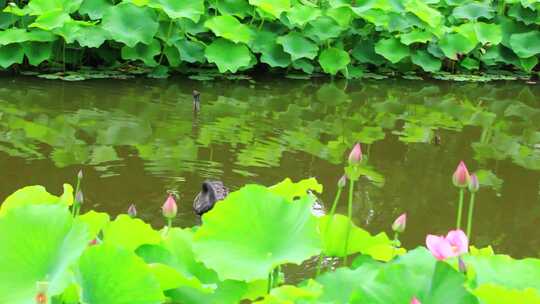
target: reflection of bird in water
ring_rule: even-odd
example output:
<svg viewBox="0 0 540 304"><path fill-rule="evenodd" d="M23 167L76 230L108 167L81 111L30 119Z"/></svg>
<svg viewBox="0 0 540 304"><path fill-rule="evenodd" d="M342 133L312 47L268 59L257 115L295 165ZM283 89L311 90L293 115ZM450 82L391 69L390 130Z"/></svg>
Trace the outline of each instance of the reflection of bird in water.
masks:
<svg viewBox="0 0 540 304"><path fill-rule="evenodd" d="M196 90L193 90L192 94L193 98L193 108L194 112L199 112L200 110L200 92Z"/></svg>

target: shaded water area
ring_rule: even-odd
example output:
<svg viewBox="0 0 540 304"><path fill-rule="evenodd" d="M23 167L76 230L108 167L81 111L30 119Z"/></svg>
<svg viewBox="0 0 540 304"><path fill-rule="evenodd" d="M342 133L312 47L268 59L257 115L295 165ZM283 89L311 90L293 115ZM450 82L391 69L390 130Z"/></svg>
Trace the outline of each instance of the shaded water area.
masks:
<svg viewBox="0 0 540 304"><path fill-rule="evenodd" d="M287 177L297 180L314 176L326 186L320 199L328 205L332 201L348 150L357 140L362 143L373 171L369 178L363 178L355 194L354 222L373 233L384 230L391 235L390 224L402 211L409 214L408 228L402 240L405 247L412 248L423 243L427 233L442 234L455 225L457 190L452 186L451 175L462 158L473 171L481 169L482 181L488 185L478 193L472 243L479 247L491 244L499 252L517 256L540 256L540 101L538 86L515 82L501 82L488 84L395 80L352 82L335 82L268 79L249 81L197 82L180 78L165 80L101 80L72 83L23 78L4 77L0 89L0 197L4 198L24 185L41 184L54 193L60 193L64 182L74 183L75 175L81 167L84 171L85 210L92 208L115 214L124 213L131 202L136 204L140 217L158 227L165 224L159 211L168 190L176 190L180 195L179 217L174 224L185 227L197 224L191 205L204 179L220 179L233 190L247 183L274 184ZM192 104L193 89L201 91L201 111L195 115ZM338 210L346 212L345 200Z"/></svg>

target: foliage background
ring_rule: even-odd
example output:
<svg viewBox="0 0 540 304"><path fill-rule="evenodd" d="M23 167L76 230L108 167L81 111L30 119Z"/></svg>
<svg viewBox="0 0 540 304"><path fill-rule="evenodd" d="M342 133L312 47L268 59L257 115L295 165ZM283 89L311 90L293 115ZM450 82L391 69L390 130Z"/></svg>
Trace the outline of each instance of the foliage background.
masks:
<svg viewBox="0 0 540 304"><path fill-rule="evenodd" d="M99 0L37 0L10 2L0 0L0 7L5 7L0 14L0 67L8 68L14 64L52 68L77 68L84 65L97 66L111 66L125 62L138 61L149 67L156 67L158 73L164 73L169 69L183 71L195 67L217 67L221 73L244 71L254 69L285 69L290 72L341 74L349 78L360 77L365 70L417 71L438 72L519 70L531 73L537 65L540 49L539 12L540 2L535 0L485 1L457 0L234 0L129 0L121 1Z"/></svg>

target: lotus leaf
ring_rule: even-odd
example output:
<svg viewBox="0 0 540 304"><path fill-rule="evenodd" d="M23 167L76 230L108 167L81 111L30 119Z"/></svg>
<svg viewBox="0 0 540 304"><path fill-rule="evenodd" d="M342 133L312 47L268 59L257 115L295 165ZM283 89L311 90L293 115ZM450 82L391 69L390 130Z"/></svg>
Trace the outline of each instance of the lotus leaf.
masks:
<svg viewBox="0 0 540 304"><path fill-rule="evenodd" d="M60 294L69 283L67 269L76 262L88 244L88 233L86 225L74 223L71 215L66 206L62 205L33 205L27 204L12 208L0 218L0 268L0 303L13 303L30 304L35 303L36 285L37 281L49 281L49 296Z"/></svg>
<svg viewBox="0 0 540 304"><path fill-rule="evenodd" d="M89 15L90 19L94 20L101 19L103 16L106 10L108 10L113 5L107 0L83 0L79 10L79 13Z"/></svg>
<svg viewBox="0 0 540 304"><path fill-rule="evenodd" d="M83 222L87 225L89 232L89 239L95 239L101 230L105 228L110 222L110 218L108 214L104 213L96 212L92 210L84 214L77 217L77 221Z"/></svg>
<svg viewBox="0 0 540 304"><path fill-rule="evenodd" d="M269 187L270 192L281 196L290 201L294 200L294 199L306 196L310 190L318 193L322 194L323 190L323 186L314 178L305 179L295 183L289 177L279 183L273 186Z"/></svg>
<svg viewBox="0 0 540 304"><path fill-rule="evenodd" d="M440 70L441 69L442 61L428 53L427 51L423 50L419 50L412 54L411 59L413 63L421 67L424 71L429 72L436 72Z"/></svg>
<svg viewBox="0 0 540 304"><path fill-rule="evenodd" d="M340 27L345 28L349 26L352 20L353 16L353 14L350 8L351 7L340 6L342 7L336 7L326 10L325 14L330 17L334 19L334 20Z"/></svg>
<svg viewBox="0 0 540 304"><path fill-rule="evenodd" d="M405 0L404 3L405 8L410 12L416 15L420 19L425 22L430 26L434 28L440 26L443 21L443 17L439 11L431 7L422 0Z"/></svg>
<svg viewBox="0 0 540 304"><path fill-rule="evenodd" d="M158 40L153 39L151 43L147 45L148 44L139 43L133 47L124 46L121 51L122 58L129 60L140 60L144 62L148 66L153 67L158 65L158 62L156 62L155 57L161 53L161 46Z"/></svg>
<svg viewBox="0 0 540 304"><path fill-rule="evenodd" d="M319 56L319 62L323 70L327 73L334 75L339 71L345 69L350 62L350 58L348 53L344 50L337 48L334 47L323 50Z"/></svg>
<svg viewBox="0 0 540 304"><path fill-rule="evenodd" d="M212 5L217 8L219 12L223 15L235 15L242 18L249 14L253 10L251 6L249 5L248 0L212 0Z"/></svg>
<svg viewBox="0 0 540 304"><path fill-rule="evenodd" d="M481 303L488 304L522 303L536 304L540 303L540 292L537 290L532 288L528 288L521 290L517 290L508 288L500 285L492 284L483 284L474 290L473 292L481 301Z"/></svg>
<svg viewBox="0 0 540 304"><path fill-rule="evenodd" d="M236 44L222 38L218 38L205 49L205 56L209 62L215 63L222 74L229 71L234 73L240 69L240 68L249 66L251 62L251 54L247 46L243 44Z"/></svg>
<svg viewBox="0 0 540 304"><path fill-rule="evenodd" d="M468 70L478 70L479 68L479 63L477 60L470 57L467 57L460 62L460 65L464 68Z"/></svg>
<svg viewBox="0 0 540 304"><path fill-rule="evenodd" d="M479 42L483 44L487 44L488 43L492 45L497 45L502 42L502 29L500 25L494 24L489 24L481 22L474 23L474 25L476 36Z"/></svg>
<svg viewBox="0 0 540 304"><path fill-rule="evenodd" d="M72 13L76 11L80 6L83 0L33 0L28 2L28 8L32 15L43 15L49 12L57 10L62 10L68 13Z"/></svg>
<svg viewBox="0 0 540 304"><path fill-rule="evenodd" d="M302 58L314 59L317 55L319 49L317 45L310 40L306 38L298 32L291 32L284 36L278 37L276 41L283 46L284 51L291 55L291 60L296 60Z"/></svg>
<svg viewBox="0 0 540 304"><path fill-rule="evenodd" d="M382 39L377 42L375 46L375 52L380 55L384 57L394 64L409 56L409 48L401 43L398 39L394 38L390 38L388 39Z"/></svg>
<svg viewBox="0 0 540 304"><path fill-rule="evenodd" d="M309 22L304 31L304 34L308 37L314 40L323 41L330 39L339 37L343 29L334 19L327 16L321 16L314 20Z"/></svg>
<svg viewBox="0 0 540 304"><path fill-rule="evenodd" d="M160 236L158 232L152 229L150 225L137 218L132 218L125 214L121 214L117 218L104 228L104 242L107 243L121 246L131 251L133 251L143 244L156 244L160 242Z"/></svg>
<svg viewBox="0 0 540 304"><path fill-rule="evenodd" d="M536 31L529 31L531 32L513 34L510 38L510 44L513 50L519 57L523 58L527 58L535 55L540 53L540 32Z"/></svg>
<svg viewBox="0 0 540 304"><path fill-rule="evenodd" d="M292 285L284 285L277 288L272 289L269 295L268 295L262 300L255 303L263 304L276 304L297 303L301 303L305 304L310 303L317 303L317 301L322 292L322 286L315 281L309 280L305 286L299 287Z"/></svg>
<svg viewBox="0 0 540 304"><path fill-rule="evenodd" d="M413 30L413 31L403 34L400 37L401 42L406 45L410 45L411 44L420 42L421 43L425 43L431 40L433 36L433 34L428 31Z"/></svg>
<svg viewBox="0 0 540 304"><path fill-rule="evenodd" d="M307 23L316 19L322 15L321 11L319 8L306 5L294 5L287 14L287 17L292 24L301 28L305 26Z"/></svg>
<svg viewBox="0 0 540 304"><path fill-rule="evenodd" d="M162 10L172 19L188 18L194 22L199 22L200 18L205 12L204 0L149 0L149 6Z"/></svg>
<svg viewBox="0 0 540 304"><path fill-rule="evenodd" d="M149 266L145 264L143 260L139 258L132 252L124 248L116 246L112 243L93 246L84 252L79 262L79 281L82 291L82 298L83 302L91 304L114 304L118 303L151 304L159 304L163 302L164 298L159 281L153 274Z"/></svg>
<svg viewBox="0 0 540 304"><path fill-rule="evenodd" d="M191 63L200 62L205 62L205 48L202 44L188 40L181 40L174 43L174 46L178 49L180 56L181 60L186 61Z"/></svg>
<svg viewBox="0 0 540 304"><path fill-rule="evenodd" d="M155 11L149 8L139 7L129 3L121 3L107 10L103 16L102 23L103 28L106 29L114 40L124 43L129 47L134 47L138 43L150 44L158 29L159 25Z"/></svg>
<svg viewBox="0 0 540 304"><path fill-rule="evenodd" d="M23 44L23 48L25 55L28 59L29 63L32 65L37 66L50 58L52 54L53 44L46 42L27 42Z"/></svg>
<svg viewBox="0 0 540 304"><path fill-rule="evenodd" d="M22 63L24 56L24 50L20 44L10 44L8 45L0 46L0 67L4 68L8 68L13 64L18 64Z"/></svg>
<svg viewBox="0 0 540 304"><path fill-rule="evenodd" d="M249 0L249 4L253 5L265 12L276 18L280 18L281 13L286 12L290 10L291 6L290 0Z"/></svg>
<svg viewBox="0 0 540 304"><path fill-rule="evenodd" d="M6 214L9 210L20 206L38 204L60 204L66 206L73 204L73 190L72 186L68 184L64 184L63 187L64 193L60 196L51 195L43 186L28 186L18 190L6 198L0 206L0 215Z"/></svg>
<svg viewBox="0 0 540 304"><path fill-rule="evenodd" d="M469 20L476 20L480 18L491 19L494 14L494 9L490 5L490 3L486 2L485 3L479 2L470 2L470 3L459 6L453 9L452 15L456 18L461 18Z"/></svg>
<svg viewBox="0 0 540 304"><path fill-rule="evenodd" d="M209 19L205 22L205 26L212 30L212 31L216 36L225 38L232 41L236 43L241 42L248 44L252 37L252 32L250 28L246 25L239 22L235 17L227 15L228 16L219 16L213 17Z"/></svg>
<svg viewBox="0 0 540 304"><path fill-rule="evenodd" d="M269 48L264 52L262 54L260 58L261 62L266 63L272 67L288 67L291 63L291 56L287 53L285 53L282 46L277 44L275 44Z"/></svg>
<svg viewBox="0 0 540 304"><path fill-rule="evenodd" d="M457 60L457 54L466 54L472 51L476 47L477 43L476 39L472 40L463 35L459 33L453 33L445 35L439 42L439 45L441 49L445 56L453 60Z"/></svg>
<svg viewBox="0 0 540 304"><path fill-rule="evenodd" d="M232 279L250 281L267 278L269 272L276 266L286 263L299 263L320 252L320 240L316 228L316 221L310 210L310 200L304 198L292 203L284 198L274 194L264 187L253 185L248 185L237 191L232 193L223 201L218 204L209 212L203 215L203 224L196 232L194 242L194 250L197 256L210 268L216 271L221 279ZM261 213L266 216L260 218ZM221 252L217 256L214 252ZM242 238L237 237L242 234Z"/></svg>

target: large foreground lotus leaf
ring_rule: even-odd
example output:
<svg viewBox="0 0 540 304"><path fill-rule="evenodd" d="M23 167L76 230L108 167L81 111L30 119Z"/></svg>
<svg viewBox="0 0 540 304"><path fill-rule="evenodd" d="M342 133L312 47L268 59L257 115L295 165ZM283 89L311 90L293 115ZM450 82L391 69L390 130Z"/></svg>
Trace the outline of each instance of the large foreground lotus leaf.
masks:
<svg viewBox="0 0 540 304"><path fill-rule="evenodd" d="M63 184L64 193L60 196L51 195L43 186L38 185L25 187L18 190L6 198L4 202L0 206L0 215L4 214L11 209L24 205L43 204L60 204L66 206L73 204L73 187L68 184Z"/></svg>
<svg viewBox="0 0 540 304"><path fill-rule="evenodd" d="M323 70L327 73L334 75L338 73L341 70L345 69L350 62L350 57L348 53L342 49L333 47L323 50L319 56L319 62Z"/></svg>
<svg viewBox="0 0 540 304"><path fill-rule="evenodd" d="M457 60L457 54L466 54L473 50L477 43L477 39L471 39L459 33L452 33L444 36L439 42L439 46L443 52L445 56L453 60Z"/></svg>
<svg viewBox="0 0 540 304"><path fill-rule="evenodd" d="M53 10L55 11L50 11L44 14L39 16L33 23L28 26L30 27L34 27L42 29L48 31L61 27L67 22L71 19L68 13L67 13L62 10Z"/></svg>
<svg viewBox="0 0 540 304"><path fill-rule="evenodd" d="M380 55L384 57L393 63L397 63L409 55L409 48L401 43L398 39L394 38L387 39L382 39L378 41L375 45L375 52Z"/></svg>
<svg viewBox="0 0 540 304"><path fill-rule="evenodd" d="M106 213L96 212L92 210L84 214L77 217L77 221L80 221L86 224L89 230L89 239L93 239L97 236L99 232L109 224L110 220L110 216Z"/></svg>
<svg viewBox="0 0 540 304"><path fill-rule="evenodd" d="M473 293L480 299L482 304L500 304L515 303L540 304L540 293L537 289L529 288L522 290L517 290L494 284L483 284L474 290Z"/></svg>
<svg viewBox="0 0 540 304"><path fill-rule="evenodd" d="M496 45L502 42L502 29L500 25L496 24L491 24L480 22L474 24L475 33L477 38L480 43L485 44L489 43L492 45Z"/></svg>
<svg viewBox="0 0 540 304"><path fill-rule="evenodd" d="M34 66L38 65L44 61L48 60L52 56L53 44L49 42L27 42L23 44L23 48L25 55L28 59L29 63Z"/></svg>
<svg viewBox="0 0 540 304"><path fill-rule="evenodd" d="M313 303L318 303L318 299L322 292L322 286L314 280L309 280L305 285L300 287L292 285L284 285L277 288L272 289L270 293L262 300L255 303L263 304L277 304L300 303L304 304Z"/></svg>
<svg viewBox="0 0 540 304"><path fill-rule="evenodd" d="M399 254L403 254L405 250L401 248L395 248L392 242L384 232L373 236L368 232L352 224L348 244L347 255L358 253L368 255L377 260L386 261L390 260ZM332 219L329 215L319 218L319 231L321 232L323 241L323 251L325 255L343 257L345 249L345 242L348 228L351 223L346 216L336 213Z"/></svg>
<svg viewBox="0 0 540 304"><path fill-rule="evenodd" d="M281 196L291 201L296 198L302 197L306 196L309 190L322 194L323 190L323 185L318 182L316 178L311 178L302 180L298 182L293 182L289 177L279 183L273 186L269 187L270 192Z"/></svg>
<svg viewBox="0 0 540 304"><path fill-rule="evenodd" d="M55 295L61 293L68 283L66 279L66 271L79 257L88 244L88 232L85 224L73 224L73 218L65 205L27 205L12 209L0 219L0 303L35 304L36 285L37 281L49 281L49 295Z"/></svg>
<svg viewBox="0 0 540 304"><path fill-rule="evenodd" d="M103 16L102 23L102 27L108 31L113 40L125 43L128 47L133 47L140 42L147 44L151 43L159 27L159 25L156 12L152 9L147 7L139 7L129 3L121 3L107 10Z"/></svg>
<svg viewBox="0 0 540 304"><path fill-rule="evenodd" d="M535 30L530 32L514 34L510 37L510 44L513 50L519 57L526 58L533 56L540 53L540 32Z"/></svg>
<svg viewBox="0 0 540 304"><path fill-rule="evenodd" d="M321 246L315 217L311 213L310 199L300 199L293 203L280 196L273 194L265 187L254 185L248 185L237 191L232 193L209 212L203 216L203 224L195 234L194 250L199 259L216 272L221 279L232 279L250 281L267 278L268 274L274 267L286 263L299 263L320 252Z"/></svg>
<svg viewBox="0 0 540 304"><path fill-rule="evenodd" d="M82 299L84 303L93 304L122 304L126 303L135 304L158 304L163 303L163 293L162 293L159 280L153 275L147 264L133 253L123 248L110 244L103 244L90 247L81 257L79 263L79 281L82 291Z"/></svg>
<svg viewBox="0 0 540 304"><path fill-rule="evenodd" d="M5 69L9 67L13 64L22 64L24 56L24 51L20 44L13 43L8 45L0 46L0 67Z"/></svg>
<svg viewBox="0 0 540 304"><path fill-rule="evenodd" d="M280 17L281 13L286 12L290 9L291 5L290 0L249 0L249 4L253 5L265 12L276 18Z"/></svg>
<svg viewBox="0 0 540 304"><path fill-rule="evenodd" d="M218 38L211 43L205 50L205 55L208 61L216 64L220 72L224 73L228 71L235 73L241 68L249 66L251 62L251 54L247 46L243 44L237 44L222 38Z"/></svg>
<svg viewBox="0 0 540 304"><path fill-rule="evenodd" d="M156 244L160 242L160 234L151 227L151 226L140 219L136 218L132 218L127 215L124 214L120 215L104 229L104 242L121 246L131 251L136 249L143 244Z"/></svg>
<svg viewBox="0 0 540 304"><path fill-rule="evenodd" d="M163 10L171 19L187 18L192 20L194 22L199 22L201 15L203 15L205 10L204 4L204 0L149 0L149 6Z"/></svg>
<svg viewBox="0 0 540 304"><path fill-rule="evenodd" d="M205 26L211 30L216 36L225 38L232 41L236 43L241 42L248 44L252 37L252 32L250 28L246 25L238 21L235 17L228 15L224 16L217 16L211 18L205 22Z"/></svg>
<svg viewBox="0 0 540 304"><path fill-rule="evenodd" d="M286 35L277 38L277 43L282 45L285 52L290 53L292 60L296 60L302 58L314 59L317 55L319 49L317 45L297 32L291 32Z"/></svg>

